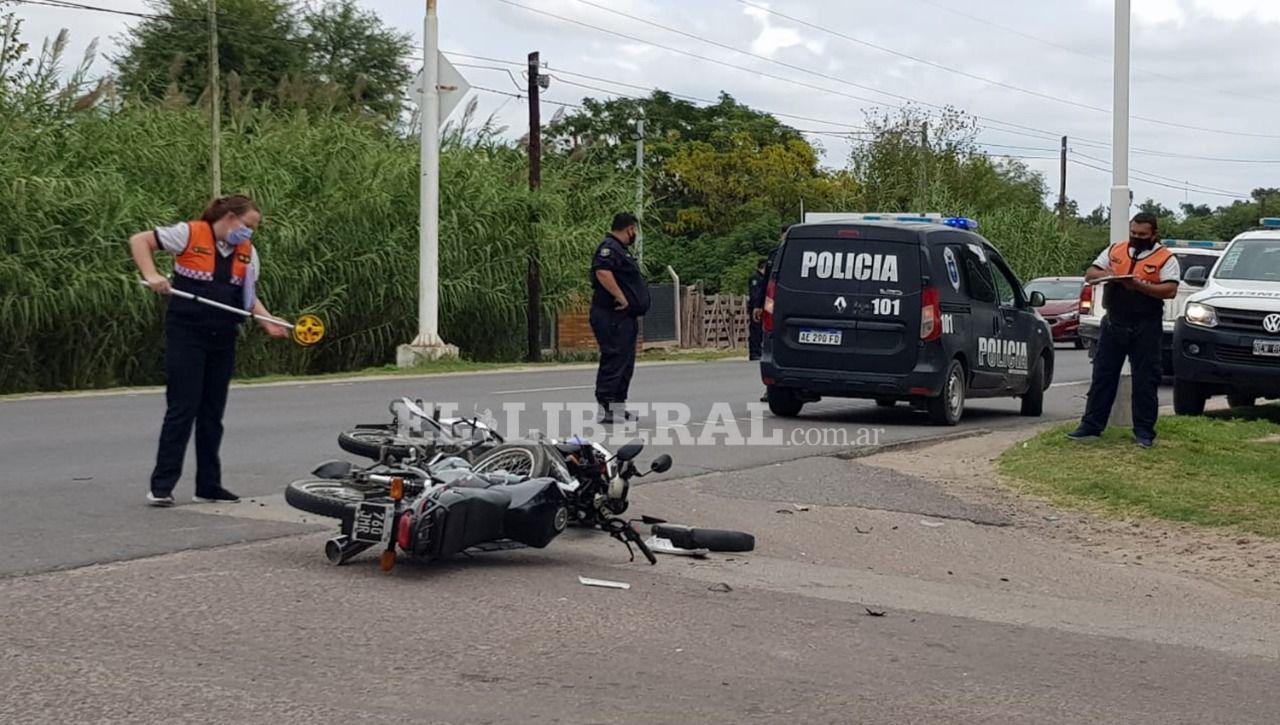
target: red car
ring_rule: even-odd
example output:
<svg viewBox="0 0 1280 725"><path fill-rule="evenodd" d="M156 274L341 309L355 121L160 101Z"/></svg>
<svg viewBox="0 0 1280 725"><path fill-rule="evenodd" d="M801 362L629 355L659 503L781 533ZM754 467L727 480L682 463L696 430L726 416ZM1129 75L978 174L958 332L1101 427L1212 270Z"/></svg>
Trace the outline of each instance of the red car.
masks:
<svg viewBox="0 0 1280 725"><path fill-rule="evenodd" d="M1054 343L1072 342L1078 350L1084 347L1079 334L1079 312L1081 293L1084 286L1084 277L1045 277L1033 280L1024 287L1028 296L1039 290L1045 297L1048 302L1037 310L1050 326Z"/></svg>

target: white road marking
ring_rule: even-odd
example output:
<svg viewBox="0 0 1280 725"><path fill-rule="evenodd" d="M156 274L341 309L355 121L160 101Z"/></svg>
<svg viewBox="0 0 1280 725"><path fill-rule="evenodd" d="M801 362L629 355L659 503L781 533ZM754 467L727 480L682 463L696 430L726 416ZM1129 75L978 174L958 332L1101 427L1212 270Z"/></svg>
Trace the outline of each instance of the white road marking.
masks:
<svg viewBox="0 0 1280 725"><path fill-rule="evenodd" d="M569 386L540 388L492 391L492 394L499 395L533 393L588 389L592 389L595 385L581 385L577 386Z"/></svg>
<svg viewBox="0 0 1280 725"><path fill-rule="evenodd" d="M1084 380L1080 381L1075 381L1056 383L1051 384L1050 389L1054 388L1074 386L1088 385L1092 382L1089 380Z"/></svg>

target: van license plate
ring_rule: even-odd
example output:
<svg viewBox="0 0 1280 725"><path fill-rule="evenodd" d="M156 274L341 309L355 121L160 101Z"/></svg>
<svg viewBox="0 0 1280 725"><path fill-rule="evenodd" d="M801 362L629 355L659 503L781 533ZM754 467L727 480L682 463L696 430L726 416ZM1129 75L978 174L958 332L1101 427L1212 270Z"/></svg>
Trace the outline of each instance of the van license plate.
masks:
<svg viewBox="0 0 1280 725"><path fill-rule="evenodd" d="M842 342L842 331L838 330L824 330L802 329L799 333L798 339L800 343L805 344L834 345L840 345Z"/></svg>
<svg viewBox="0 0 1280 725"><path fill-rule="evenodd" d="M1254 340L1253 345L1253 354L1261 356L1280 357L1280 341L1274 340Z"/></svg>

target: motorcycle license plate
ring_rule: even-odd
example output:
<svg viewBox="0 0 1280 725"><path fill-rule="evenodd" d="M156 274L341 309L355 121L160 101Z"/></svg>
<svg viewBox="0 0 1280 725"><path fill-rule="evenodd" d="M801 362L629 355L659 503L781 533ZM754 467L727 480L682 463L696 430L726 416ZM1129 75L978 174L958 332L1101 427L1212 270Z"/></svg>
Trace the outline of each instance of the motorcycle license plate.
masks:
<svg viewBox="0 0 1280 725"><path fill-rule="evenodd" d="M394 518L394 505L388 503L362 502L357 505L356 512L352 523L351 540L358 542L374 544L386 544L391 540Z"/></svg>
<svg viewBox="0 0 1280 725"><path fill-rule="evenodd" d="M1253 355L1275 357L1280 357L1280 340L1254 340L1253 345Z"/></svg>
<svg viewBox="0 0 1280 725"><path fill-rule="evenodd" d="M842 330L832 330L810 329L800 329L798 341L803 344L834 345L839 346L842 341Z"/></svg>

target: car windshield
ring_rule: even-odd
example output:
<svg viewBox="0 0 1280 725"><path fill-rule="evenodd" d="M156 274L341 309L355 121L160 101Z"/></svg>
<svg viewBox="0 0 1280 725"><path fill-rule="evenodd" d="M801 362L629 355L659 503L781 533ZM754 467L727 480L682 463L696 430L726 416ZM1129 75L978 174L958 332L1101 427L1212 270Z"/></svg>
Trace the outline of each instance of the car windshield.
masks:
<svg viewBox="0 0 1280 725"><path fill-rule="evenodd" d="M1034 292L1041 292L1047 300L1068 300L1078 298L1082 287L1082 281L1070 280L1032 280L1025 288L1028 295Z"/></svg>
<svg viewBox="0 0 1280 725"><path fill-rule="evenodd" d="M1231 246L1223 257L1214 275L1220 279L1266 281L1280 282L1280 239L1239 240Z"/></svg>
<svg viewBox="0 0 1280 725"><path fill-rule="evenodd" d="M1182 280L1185 279L1188 271L1194 267L1203 267L1207 274L1211 270L1218 259L1217 255L1200 254L1189 253L1175 255L1179 263Z"/></svg>

